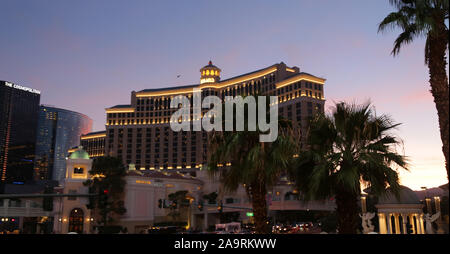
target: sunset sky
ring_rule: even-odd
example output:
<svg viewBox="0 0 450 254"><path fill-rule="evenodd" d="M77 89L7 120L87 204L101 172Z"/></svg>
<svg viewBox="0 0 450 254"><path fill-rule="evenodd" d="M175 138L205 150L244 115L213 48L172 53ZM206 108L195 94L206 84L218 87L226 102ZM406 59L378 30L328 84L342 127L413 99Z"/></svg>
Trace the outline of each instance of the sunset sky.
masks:
<svg viewBox="0 0 450 254"><path fill-rule="evenodd" d="M396 132L404 141L404 152L410 161L410 172L401 171L401 183L417 191L423 186L434 187L447 183L435 106L429 90L428 69L424 64L424 39L419 39L402 50L397 58L389 54L399 30L377 34L378 23L392 10L388 0L296 1L231 0L223 1L148 1L117 1L107 0L85 1L38 1L0 0L0 7L0 60L0 79L41 90L41 103L72 110L89 115L94 121L94 131L104 130L105 108L118 104L129 104L131 92L149 88L169 87L199 83L199 69L211 60L222 70L222 80L284 61L289 66L298 66L301 70L327 79L324 92L328 107L341 100L362 103L371 100L378 114L389 114L396 122L403 123Z"/></svg>

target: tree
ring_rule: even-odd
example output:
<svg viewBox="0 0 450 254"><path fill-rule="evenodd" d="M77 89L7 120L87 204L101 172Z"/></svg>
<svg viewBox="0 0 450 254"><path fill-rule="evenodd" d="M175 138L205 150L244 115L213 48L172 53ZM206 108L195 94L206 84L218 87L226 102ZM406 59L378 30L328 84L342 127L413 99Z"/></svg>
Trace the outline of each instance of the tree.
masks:
<svg viewBox="0 0 450 254"><path fill-rule="evenodd" d="M390 3L397 8L397 12L390 13L379 25L378 31L383 31L389 28L399 28L403 31L397 38L394 43L394 47L391 53L395 56L399 53L401 47L412 42L415 38L422 37L426 37L425 50L425 63L429 68L431 92L433 96L438 115L439 121L440 134L443 145L442 149L445 157L445 166L449 178L449 86L446 67L447 65L446 54L448 47L449 30L445 23L449 18L449 0L390 0Z"/></svg>
<svg viewBox="0 0 450 254"><path fill-rule="evenodd" d="M190 202L187 190L181 190L175 192L168 195L168 199L171 203L169 207L168 207L170 210L169 214L173 219L175 221L181 216L181 212L190 205Z"/></svg>
<svg viewBox="0 0 450 254"><path fill-rule="evenodd" d="M218 196L217 192L211 192L211 193L203 195L203 199L207 200L208 202L208 204L215 204L217 202L217 198Z"/></svg>
<svg viewBox="0 0 450 254"><path fill-rule="evenodd" d="M97 194L96 198L90 198L89 208L97 210L99 217L97 222L104 229L113 221L115 216L124 214L126 211L123 200L123 195L126 182L124 178L126 175L126 170L119 158L113 157L98 157L94 159L91 171L89 173L94 177L84 182L84 185L89 187L90 193Z"/></svg>
<svg viewBox="0 0 450 254"><path fill-rule="evenodd" d="M285 173L292 160L293 157L297 150L297 140L300 135L295 135L291 123L280 119L278 122L278 138L273 142L259 142L259 136L262 132L257 127L255 131L249 131L247 120L244 124L244 131L235 131L215 132L212 134L210 146L212 152L208 161L208 171L214 176L219 176L225 191L235 192L240 186L244 187L251 201L254 214L256 233L269 233L269 228L267 222L267 207L266 198L267 190L274 186L284 172Z"/></svg>
<svg viewBox="0 0 450 254"><path fill-rule="evenodd" d="M358 198L361 192L361 184L371 188L372 194L381 195L389 185L397 193L399 188L398 174L394 166L406 169L407 165L405 157L397 153L395 148L402 142L389 132L398 126L386 115L376 116L369 104L359 106L352 104L338 103L331 116L322 114L318 115L311 120L306 141L309 149L300 154L294 167L290 170L290 175L306 200L317 199L328 199L334 197L337 206L338 226L339 233L350 234L355 234L358 228L359 218Z"/></svg>

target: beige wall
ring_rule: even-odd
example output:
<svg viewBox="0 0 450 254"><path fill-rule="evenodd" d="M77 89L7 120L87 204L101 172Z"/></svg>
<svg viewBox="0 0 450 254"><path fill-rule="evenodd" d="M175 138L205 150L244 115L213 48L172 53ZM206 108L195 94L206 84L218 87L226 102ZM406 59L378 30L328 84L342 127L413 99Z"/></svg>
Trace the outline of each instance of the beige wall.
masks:
<svg viewBox="0 0 450 254"><path fill-rule="evenodd" d="M91 211L86 206L89 202L88 198L81 197L72 198L68 197L54 200L54 233L66 234L69 230L70 213L76 208L79 213L83 212L83 233L91 233L92 231ZM80 159L68 159L66 165L67 165L66 172L66 177L61 191L65 194L88 194L88 187L84 186L83 182L87 180L90 176L88 173L92 165L92 160ZM78 167L83 168L83 174L76 174L73 169Z"/></svg>

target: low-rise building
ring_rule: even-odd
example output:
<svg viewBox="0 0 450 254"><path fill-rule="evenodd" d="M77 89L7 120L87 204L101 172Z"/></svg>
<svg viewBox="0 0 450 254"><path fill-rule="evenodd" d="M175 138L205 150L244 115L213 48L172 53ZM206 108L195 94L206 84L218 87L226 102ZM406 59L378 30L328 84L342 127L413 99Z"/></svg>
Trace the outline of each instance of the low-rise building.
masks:
<svg viewBox="0 0 450 254"><path fill-rule="evenodd" d="M54 199L54 214L54 233L58 233L63 234L71 232L82 233L93 233L93 223L94 219L92 215L91 210L87 208L89 201L88 197L69 196L60 198ZM91 169L93 160L90 159L86 151L85 151L80 147L70 154L66 161L66 173L62 188L60 188L58 192L65 194L72 194L76 195L89 193L88 187L84 186L83 183L92 176L88 173Z"/></svg>

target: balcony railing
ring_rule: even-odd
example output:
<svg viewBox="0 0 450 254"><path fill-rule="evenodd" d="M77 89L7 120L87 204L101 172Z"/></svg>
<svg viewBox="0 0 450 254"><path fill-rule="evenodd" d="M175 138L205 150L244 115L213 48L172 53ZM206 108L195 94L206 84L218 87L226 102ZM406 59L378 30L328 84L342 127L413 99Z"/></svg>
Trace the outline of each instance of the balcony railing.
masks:
<svg viewBox="0 0 450 254"><path fill-rule="evenodd" d="M51 212L43 210L42 205L36 202L29 200L24 200L20 201L14 200L4 199L0 201L0 217L29 217L50 216Z"/></svg>

